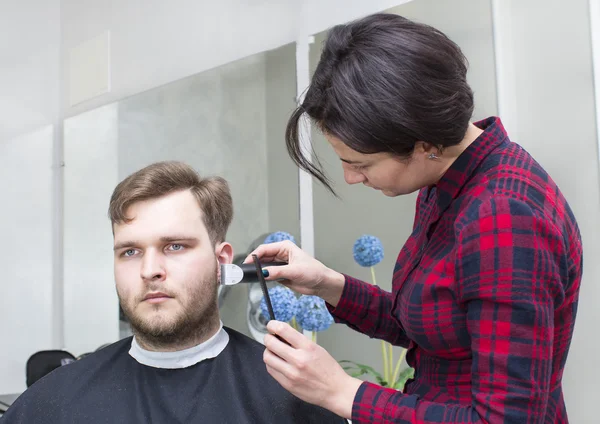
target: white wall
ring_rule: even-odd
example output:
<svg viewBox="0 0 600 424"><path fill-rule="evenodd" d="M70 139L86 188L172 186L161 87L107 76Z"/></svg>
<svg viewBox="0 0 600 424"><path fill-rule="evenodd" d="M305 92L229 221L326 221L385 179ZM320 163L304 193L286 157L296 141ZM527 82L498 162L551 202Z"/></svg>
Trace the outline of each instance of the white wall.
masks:
<svg viewBox="0 0 600 424"><path fill-rule="evenodd" d="M414 0L371 0L367 1L363 0L301 0L300 20L298 28L300 32L305 31L309 34L313 34L321 32L336 24L343 23L369 14L374 13L407 3Z"/></svg>
<svg viewBox="0 0 600 424"><path fill-rule="evenodd" d="M39 350L56 347L55 342L59 337L60 326L54 325L61 316L53 301L53 274L56 268L52 264L60 259L53 254L53 244L56 240L53 225L57 206L53 201L53 179L58 174L53 162L59 105L59 57L60 41L59 0L49 0L42 2L31 0L18 1L0 0L0 117L0 179L2 186L0 217L0 232L3 242L0 246L0 265L3 271L0 287L0 322L2 322L0 350L0 394L25 389L25 364L30 355Z"/></svg>
<svg viewBox="0 0 600 424"><path fill-rule="evenodd" d="M2 269L2 278L0 282L0 321L2 325L0 332L0 393L9 393L25 389L25 365L28 358L37 351L51 348L53 331L52 314L52 174L52 151L53 129L51 125L13 139L0 142L0 179L2 183L2 206L0 210L0 232L2 239L0 246L0 262Z"/></svg>
<svg viewBox="0 0 600 424"><path fill-rule="evenodd" d="M260 52L281 46L296 40L300 34L317 32L337 23L406 2L408 0L318 0L257 0L247 1L231 0L211 1L177 0L169 2L158 0L61 0L63 82L65 87L62 104L65 115L69 116L160 85ZM111 92L74 107L68 104L68 62L70 49L106 31L111 32Z"/></svg>
<svg viewBox="0 0 600 424"><path fill-rule="evenodd" d="M0 114L3 118L0 127L0 142L12 139L27 132L36 130L48 124L53 123L56 118L59 104L59 69L58 65L60 41L59 10L60 0L49 0L41 2L34 0L25 0L17 2L9 0L0 0L0 25L2 37L0 39Z"/></svg>

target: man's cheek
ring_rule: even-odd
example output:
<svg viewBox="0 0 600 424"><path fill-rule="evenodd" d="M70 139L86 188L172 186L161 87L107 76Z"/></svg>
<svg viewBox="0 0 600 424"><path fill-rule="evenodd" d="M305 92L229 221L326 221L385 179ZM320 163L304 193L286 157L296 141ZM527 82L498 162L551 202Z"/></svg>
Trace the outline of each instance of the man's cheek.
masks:
<svg viewBox="0 0 600 424"><path fill-rule="evenodd" d="M134 279L135 275L127 270L123 269L119 269L115 274L116 286L118 295L125 301L132 301L136 294L136 284Z"/></svg>

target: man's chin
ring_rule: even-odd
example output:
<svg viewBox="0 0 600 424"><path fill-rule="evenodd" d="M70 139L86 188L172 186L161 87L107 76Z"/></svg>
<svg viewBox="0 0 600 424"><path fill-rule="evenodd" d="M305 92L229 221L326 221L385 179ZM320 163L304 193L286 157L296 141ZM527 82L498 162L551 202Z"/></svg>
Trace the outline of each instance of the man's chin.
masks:
<svg viewBox="0 0 600 424"><path fill-rule="evenodd" d="M181 324L179 323L177 318L169 315L167 316L159 313L155 313L148 316L138 316L130 320L133 331L142 335L146 335L154 337L168 337L176 333Z"/></svg>
<svg viewBox="0 0 600 424"><path fill-rule="evenodd" d="M181 311L177 310L176 305L170 300L154 304L143 301L136 306L134 313L125 313L128 320L133 328L145 333L148 332L154 333L161 330L176 327L178 322L182 320Z"/></svg>

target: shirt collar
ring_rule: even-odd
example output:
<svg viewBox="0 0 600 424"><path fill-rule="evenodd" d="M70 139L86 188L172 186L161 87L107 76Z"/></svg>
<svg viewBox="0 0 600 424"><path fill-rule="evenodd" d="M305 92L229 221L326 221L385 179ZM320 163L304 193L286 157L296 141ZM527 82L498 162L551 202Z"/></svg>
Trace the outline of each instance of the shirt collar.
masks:
<svg viewBox="0 0 600 424"><path fill-rule="evenodd" d="M220 326L217 332L208 340L196 346L184 350L172 352L156 352L143 349L138 343L134 335L129 353L140 364L156 368L171 369L178 369L190 367L204 360L216 357L224 350L228 343L229 339L228 333L224 329L221 321Z"/></svg>
<svg viewBox="0 0 600 424"><path fill-rule="evenodd" d="M437 199L438 207L440 212L444 211L456 197L469 180L473 173L490 153L499 145L508 140L508 136L499 117L490 117L474 123L474 125L483 130L482 134L474 140L454 162L437 184Z"/></svg>

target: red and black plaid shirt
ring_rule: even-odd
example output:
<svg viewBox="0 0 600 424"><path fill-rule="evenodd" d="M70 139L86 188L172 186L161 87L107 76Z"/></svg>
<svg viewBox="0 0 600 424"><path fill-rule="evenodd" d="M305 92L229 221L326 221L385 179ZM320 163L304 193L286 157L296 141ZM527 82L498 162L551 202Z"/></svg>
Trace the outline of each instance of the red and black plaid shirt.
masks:
<svg viewBox="0 0 600 424"><path fill-rule="evenodd" d="M499 118L489 118L475 124L485 132L461 154L435 187L423 189L418 196L414 229L398 257L393 276L392 294L347 276L342 298L336 308L329 307L336 320L373 338L383 339L408 348L407 361L415 370L415 378L407 384L404 393L364 382L355 397L352 412L352 423L544 423L568 423L562 390L561 380L574 326L582 269L582 248L579 230L570 207L554 182L524 149L509 140Z"/></svg>

